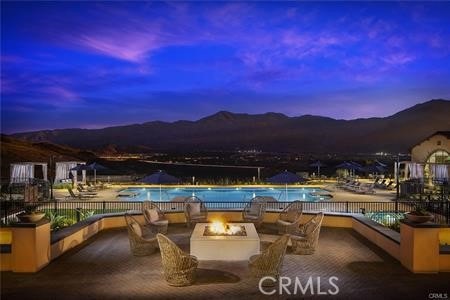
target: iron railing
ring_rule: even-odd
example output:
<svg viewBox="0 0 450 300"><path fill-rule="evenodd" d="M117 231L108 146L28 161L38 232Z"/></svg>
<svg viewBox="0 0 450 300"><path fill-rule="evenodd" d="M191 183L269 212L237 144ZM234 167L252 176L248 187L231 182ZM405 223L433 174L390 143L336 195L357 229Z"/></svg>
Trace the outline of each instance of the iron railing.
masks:
<svg viewBox="0 0 450 300"><path fill-rule="evenodd" d="M303 204L303 211L308 212L315 212L319 211L331 213L361 213L370 216L377 215L377 220L385 214L402 214L417 208L421 208L429 212L434 215L434 222L442 224L450 224L450 201L419 201L375 202L341 202L327 201L311 202L305 201ZM132 210L141 211L143 202L139 201L61 201L29 203L21 201L1 201L1 224L7 224L16 221L16 215L26 210L27 206L33 206L33 208L59 215L64 215L76 221L80 219L79 212L90 212L90 214L120 213ZM221 202L205 202L208 210L243 210L248 201L233 202L223 201ZM157 202L163 212L183 212L185 203L183 202ZM281 211L292 202L267 202L266 211ZM389 217L384 225L390 225L390 223L397 221Z"/></svg>

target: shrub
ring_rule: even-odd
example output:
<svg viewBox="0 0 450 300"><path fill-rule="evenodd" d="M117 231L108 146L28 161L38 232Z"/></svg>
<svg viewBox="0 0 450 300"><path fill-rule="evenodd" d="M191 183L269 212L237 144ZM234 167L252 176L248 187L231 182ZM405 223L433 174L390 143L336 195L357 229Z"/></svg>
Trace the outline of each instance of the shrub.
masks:
<svg viewBox="0 0 450 300"><path fill-rule="evenodd" d="M47 211L46 213L46 217L50 220L51 228L54 231L56 231L69 226L73 225L75 222L74 220L68 217L63 215L59 215L51 211Z"/></svg>

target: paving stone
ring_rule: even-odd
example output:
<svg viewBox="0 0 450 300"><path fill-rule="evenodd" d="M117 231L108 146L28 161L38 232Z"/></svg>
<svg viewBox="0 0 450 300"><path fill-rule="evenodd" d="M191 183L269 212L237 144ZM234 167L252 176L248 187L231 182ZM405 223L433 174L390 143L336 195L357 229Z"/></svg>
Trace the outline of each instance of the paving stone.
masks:
<svg viewBox="0 0 450 300"><path fill-rule="evenodd" d="M357 233L350 229L322 228L318 249L314 255L301 256L291 254L289 248L282 269L283 276L287 276L294 280L297 276L304 285L310 276L316 277L320 276L323 284L320 289L325 290L334 288L326 281L333 276L338 277L339 294L335 296L317 295L317 284L313 296L308 289L307 294L265 296L258 289L258 280L250 277L247 262L201 261L199 265L198 280L192 287L169 287L161 275L161 260L159 252L145 258L131 256L126 229L108 230L100 233L82 245L64 254L38 273L32 274L23 274L8 272L1 272L1 299L135 299L290 299L322 297L340 299L428 299L430 293L446 293L450 297L450 273L430 274L413 274L402 267L400 263ZM189 241L190 231L184 226L176 225L169 228L169 235L184 251L189 251ZM276 233L276 228L265 224L262 230L265 240ZM267 247L267 243L262 243L262 248Z"/></svg>

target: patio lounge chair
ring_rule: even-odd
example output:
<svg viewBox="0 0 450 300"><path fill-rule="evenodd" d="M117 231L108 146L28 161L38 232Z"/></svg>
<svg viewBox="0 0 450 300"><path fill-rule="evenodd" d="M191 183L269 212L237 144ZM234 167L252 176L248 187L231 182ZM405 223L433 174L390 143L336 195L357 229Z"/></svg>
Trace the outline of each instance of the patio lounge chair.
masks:
<svg viewBox="0 0 450 300"><path fill-rule="evenodd" d="M256 196L246 205L242 213L242 217L245 223L246 222L250 222L254 224L255 228L259 228L262 224L263 223L264 215L266 207L266 201L264 197L262 197Z"/></svg>
<svg viewBox="0 0 450 300"><path fill-rule="evenodd" d="M323 212L321 212L312 217L307 223L300 225L298 232L291 234L292 250L294 254L299 254L304 255L313 254L317 246L318 242L321 225L323 218Z"/></svg>
<svg viewBox="0 0 450 300"><path fill-rule="evenodd" d="M80 194L85 195L97 195L97 192L85 190L80 186L77 186L77 190Z"/></svg>
<svg viewBox="0 0 450 300"><path fill-rule="evenodd" d="M374 184L368 183L366 184L362 184L357 188L353 190L354 192L362 194L371 194L375 193L374 188Z"/></svg>
<svg viewBox="0 0 450 300"><path fill-rule="evenodd" d="M96 188L91 186L87 183L87 186L83 185L85 184L80 183L79 182L77 186L83 191L86 192L96 192L97 190Z"/></svg>
<svg viewBox="0 0 450 300"><path fill-rule="evenodd" d="M195 196L191 196L186 199L185 202L184 212L185 214L187 225L189 228L193 224L205 222L207 222L208 211L206 206L201 199Z"/></svg>
<svg viewBox="0 0 450 300"><path fill-rule="evenodd" d="M168 221L166 218L164 214L160 209L154 202L148 201L144 201L142 207L142 212L145 219L148 225L154 233L161 233L165 234L167 233L168 225Z"/></svg>
<svg viewBox="0 0 450 300"><path fill-rule="evenodd" d="M183 252L177 245L164 235L159 233L157 234L157 238L160 250L162 260L163 272L164 277L168 284L172 286L187 286L193 284L196 278L196 270L198 265L198 261L196 257Z"/></svg>
<svg viewBox="0 0 450 300"><path fill-rule="evenodd" d="M94 198L97 196L95 195L90 195L82 193L75 194L71 188L66 189L68 190L70 196L68 196L68 198L77 199L87 199Z"/></svg>
<svg viewBox="0 0 450 300"><path fill-rule="evenodd" d="M386 184L387 179L383 179L382 181L375 184L375 187L378 188L384 188L382 187L387 185Z"/></svg>
<svg viewBox="0 0 450 300"><path fill-rule="evenodd" d="M142 256L149 255L155 252L158 248L158 243L155 235L148 235L144 234L143 228L135 218L129 214L125 213L125 218L127 226L129 240L130 246L131 251L134 256Z"/></svg>
<svg viewBox="0 0 450 300"><path fill-rule="evenodd" d="M300 219L302 215L303 205L301 201L294 201L287 206L280 214L279 218L277 221L278 230L279 234L291 233L297 230L300 223Z"/></svg>
<svg viewBox="0 0 450 300"><path fill-rule="evenodd" d="M250 271L253 276L257 278L261 278L266 276L270 276L278 280L283 262L284 257L289 239L289 234L284 234L286 235L281 236L264 251L260 254L251 256L249 260L249 265ZM269 280L265 280L262 285L272 285L276 282Z"/></svg>

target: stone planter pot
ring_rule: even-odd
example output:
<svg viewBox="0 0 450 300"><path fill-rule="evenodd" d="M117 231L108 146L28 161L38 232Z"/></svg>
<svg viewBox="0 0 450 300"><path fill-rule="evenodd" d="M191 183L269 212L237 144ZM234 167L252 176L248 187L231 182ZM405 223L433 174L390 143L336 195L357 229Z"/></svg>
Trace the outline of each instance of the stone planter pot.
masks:
<svg viewBox="0 0 450 300"><path fill-rule="evenodd" d="M407 220L408 220L415 223L424 223L432 220L433 219L433 215L429 214L430 215L415 215L410 213L406 213L405 215Z"/></svg>
<svg viewBox="0 0 450 300"><path fill-rule="evenodd" d="M22 213L17 215L17 216L22 223L35 223L41 220L45 215L45 213L43 212L36 212L32 213Z"/></svg>

